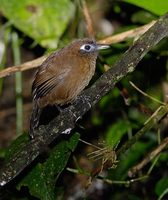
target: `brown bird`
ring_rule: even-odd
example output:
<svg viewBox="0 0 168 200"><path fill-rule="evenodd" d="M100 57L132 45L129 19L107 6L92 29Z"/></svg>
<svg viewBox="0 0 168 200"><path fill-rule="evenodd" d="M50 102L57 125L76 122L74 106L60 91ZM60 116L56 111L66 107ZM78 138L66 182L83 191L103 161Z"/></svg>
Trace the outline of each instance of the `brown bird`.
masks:
<svg viewBox="0 0 168 200"><path fill-rule="evenodd" d="M94 40L86 38L87 39L79 39L74 41L65 47L56 52L52 53L39 67L37 72L32 86L33 102L33 108L30 123L30 129L29 133L31 138L35 138L34 131L38 126L40 115L43 108L48 105L64 105L72 102L77 96L89 83L95 71L96 61L98 54L98 50L107 48L110 46L99 44L97 44Z"/></svg>

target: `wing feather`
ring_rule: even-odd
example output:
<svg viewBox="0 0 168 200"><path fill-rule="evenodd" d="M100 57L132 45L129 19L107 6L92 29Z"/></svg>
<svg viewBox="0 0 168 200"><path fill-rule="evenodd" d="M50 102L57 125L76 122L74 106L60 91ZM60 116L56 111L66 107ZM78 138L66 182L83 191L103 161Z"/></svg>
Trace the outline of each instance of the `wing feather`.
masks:
<svg viewBox="0 0 168 200"><path fill-rule="evenodd" d="M45 73L45 71L42 73L38 74L38 79L35 79L33 83L32 91L33 95L33 99L38 99L43 97L52 92L52 91L57 89L57 88L62 82L65 77L69 71L69 70L65 69L67 70L62 70L61 73L57 74L51 73Z"/></svg>

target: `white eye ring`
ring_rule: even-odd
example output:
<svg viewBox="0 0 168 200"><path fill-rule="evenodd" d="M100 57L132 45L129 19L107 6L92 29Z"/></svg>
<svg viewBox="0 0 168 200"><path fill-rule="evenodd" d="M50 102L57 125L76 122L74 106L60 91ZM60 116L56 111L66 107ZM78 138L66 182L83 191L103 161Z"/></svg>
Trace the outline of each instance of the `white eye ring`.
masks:
<svg viewBox="0 0 168 200"><path fill-rule="evenodd" d="M90 44L85 44L81 46L80 49L81 50L85 51L86 52L90 52L94 50L95 50L94 46Z"/></svg>

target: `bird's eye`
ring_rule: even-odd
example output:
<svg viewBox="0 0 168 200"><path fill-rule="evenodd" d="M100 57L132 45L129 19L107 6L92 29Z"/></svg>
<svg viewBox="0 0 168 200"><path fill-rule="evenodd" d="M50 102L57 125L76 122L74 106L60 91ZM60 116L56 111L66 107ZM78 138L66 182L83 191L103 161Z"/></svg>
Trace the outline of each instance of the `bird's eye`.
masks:
<svg viewBox="0 0 168 200"><path fill-rule="evenodd" d="M91 48L91 46L89 45L85 45L84 49L85 47L85 50L89 51Z"/></svg>
<svg viewBox="0 0 168 200"><path fill-rule="evenodd" d="M93 49L95 49L93 45L87 44L85 44L81 46L80 49L81 50L85 52L90 52L95 50Z"/></svg>

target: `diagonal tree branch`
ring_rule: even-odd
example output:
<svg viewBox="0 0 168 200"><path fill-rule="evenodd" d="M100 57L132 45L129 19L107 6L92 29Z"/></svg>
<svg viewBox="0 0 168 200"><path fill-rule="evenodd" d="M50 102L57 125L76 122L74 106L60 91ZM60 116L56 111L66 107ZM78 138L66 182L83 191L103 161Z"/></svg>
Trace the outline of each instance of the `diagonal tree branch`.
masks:
<svg viewBox="0 0 168 200"><path fill-rule="evenodd" d="M136 66L149 50L157 44L162 39L168 35L168 13L162 17L143 35L138 39L120 59L119 61L115 63L113 67L101 76L90 88L86 90L80 95L78 97L74 103L65 109L55 118L52 122L45 126L40 126L36 133L37 137L33 140L27 142L13 157L6 163L4 167L1 171L0 178L0 185L2 186L9 182L21 172L37 158L41 153L41 146L47 146L57 138L61 134L69 134L75 126L76 121L80 118L93 106L108 92L115 86L115 84L128 74L134 71Z"/></svg>

